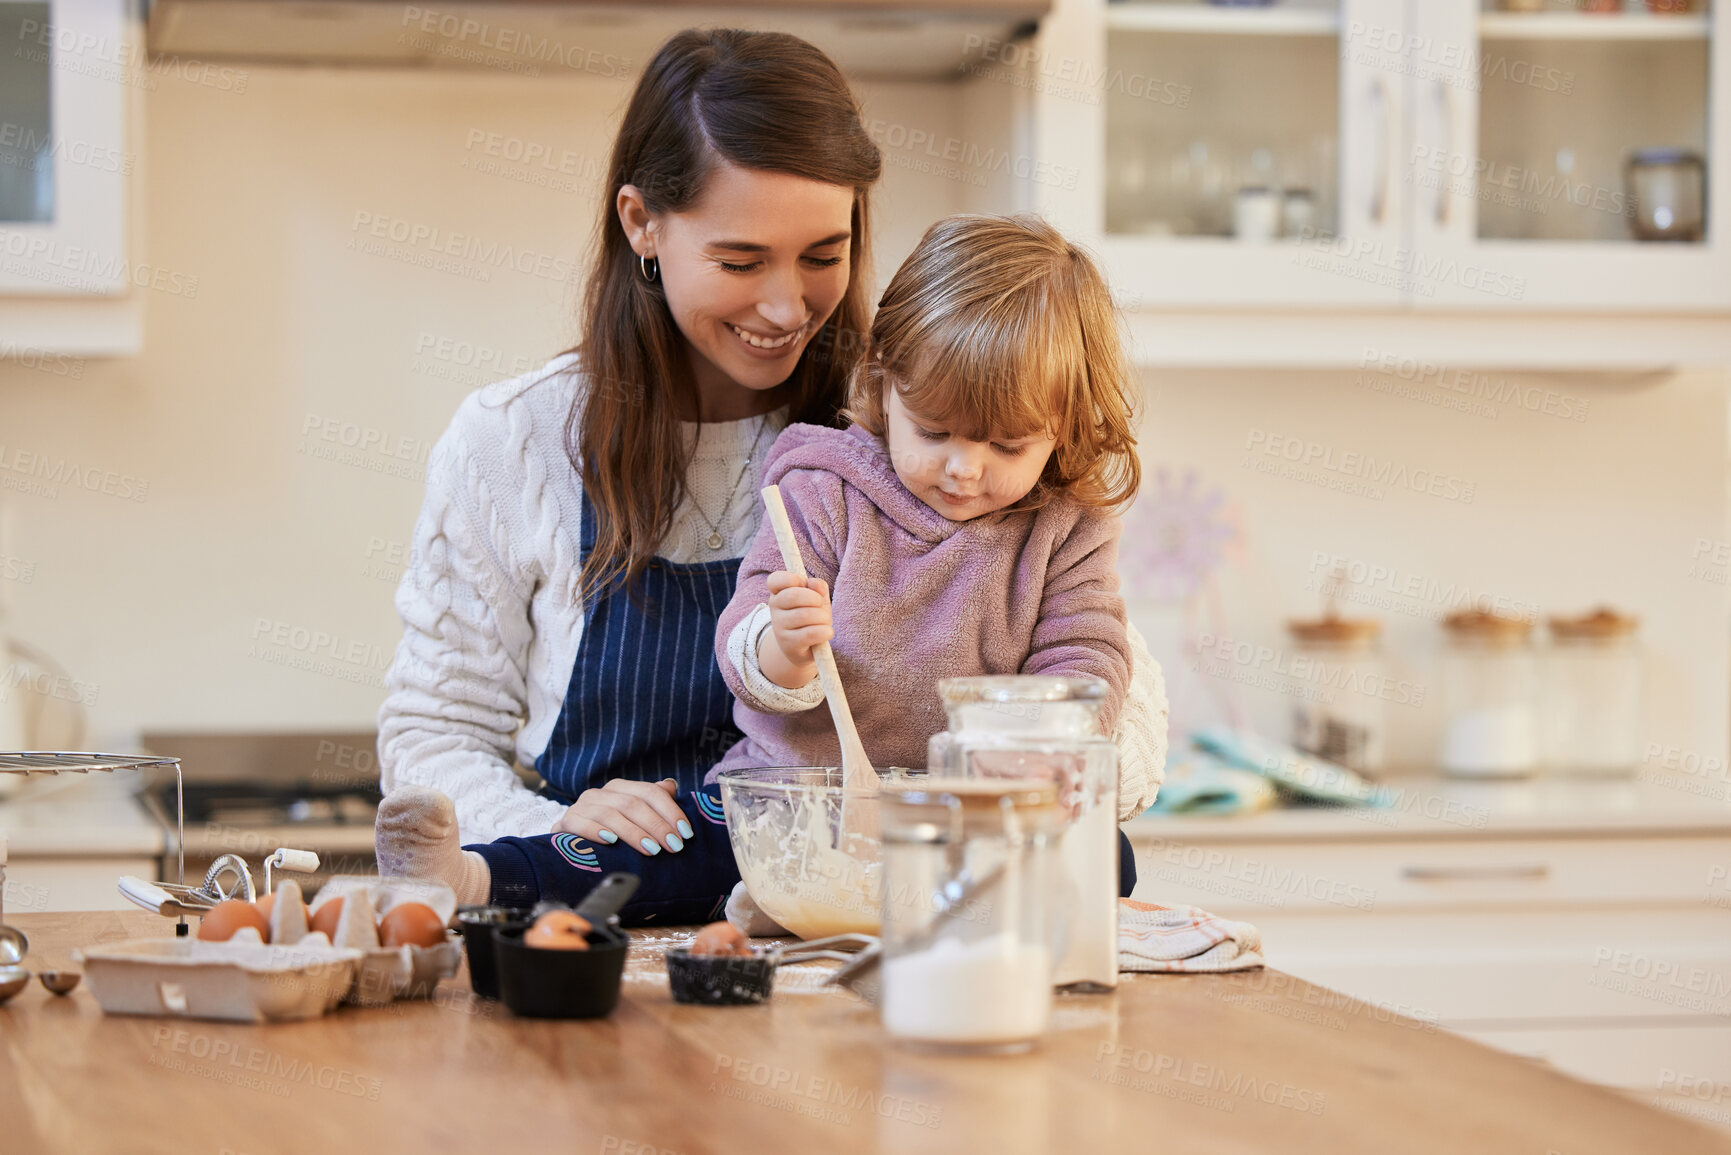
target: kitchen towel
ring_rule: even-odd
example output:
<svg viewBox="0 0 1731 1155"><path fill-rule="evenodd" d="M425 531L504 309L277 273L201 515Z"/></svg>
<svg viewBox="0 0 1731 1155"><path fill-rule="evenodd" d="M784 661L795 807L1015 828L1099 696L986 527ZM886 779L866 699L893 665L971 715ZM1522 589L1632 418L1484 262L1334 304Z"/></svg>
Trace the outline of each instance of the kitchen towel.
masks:
<svg viewBox="0 0 1731 1155"><path fill-rule="evenodd" d="M1119 972L1203 973L1255 969L1264 966L1259 931L1251 924L1224 919L1192 906L1167 907L1128 899L1120 899L1119 938Z"/></svg>
<svg viewBox="0 0 1731 1155"><path fill-rule="evenodd" d="M1164 780L1148 813L1212 816L1253 813L1274 805L1277 798L1276 788L1269 779L1258 773L1233 766L1219 758L1198 750L1179 757L1167 765Z"/></svg>
<svg viewBox="0 0 1731 1155"><path fill-rule="evenodd" d="M1306 801L1334 805L1389 806L1395 800L1388 788L1375 785L1344 766L1306 754L1282 743L1266 739L1252 733L1223 726L1211 726L1193 733L1190 738L1197 748L1230 764L1264 776L1285 793Z"/></svg>

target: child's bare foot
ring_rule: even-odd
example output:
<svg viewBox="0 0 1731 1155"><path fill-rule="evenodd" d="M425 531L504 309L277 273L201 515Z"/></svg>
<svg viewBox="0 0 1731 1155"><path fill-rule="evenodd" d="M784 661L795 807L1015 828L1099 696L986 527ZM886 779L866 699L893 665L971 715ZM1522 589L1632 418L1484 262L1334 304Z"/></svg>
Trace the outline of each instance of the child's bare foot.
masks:
<svg viewBox="0 0 1731 1155"><path fill-rule="evenodd" d="M380 875L434 880L451 886L460 905L487 903L490 893L490 871L482 855L461 849L454 807L449 798L437 790L419 786L404 786L391 793L377 808L375 845Z"/></svg>

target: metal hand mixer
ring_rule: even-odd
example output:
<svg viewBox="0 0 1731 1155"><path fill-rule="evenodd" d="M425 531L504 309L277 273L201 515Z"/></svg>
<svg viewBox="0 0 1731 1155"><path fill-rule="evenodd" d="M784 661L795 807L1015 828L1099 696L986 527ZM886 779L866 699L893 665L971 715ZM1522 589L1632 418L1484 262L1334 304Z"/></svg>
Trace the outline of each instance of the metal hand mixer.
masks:
<svg viewBox="0 0 1731 1155"><path fill-rule="evenodd" d="M123 876L117 881L122 895L143 908L167 916L203 915L220 903L234 898L252 902L257 896L250 871L241 856L229 853L217 857L208 869L202 883L198 887L169 883L155 883L132 876ZM319 858L315 852L280 848L264 860L265 880L264 894L272 893L271 873L273 869L311 873L319 869Z"/></svg>

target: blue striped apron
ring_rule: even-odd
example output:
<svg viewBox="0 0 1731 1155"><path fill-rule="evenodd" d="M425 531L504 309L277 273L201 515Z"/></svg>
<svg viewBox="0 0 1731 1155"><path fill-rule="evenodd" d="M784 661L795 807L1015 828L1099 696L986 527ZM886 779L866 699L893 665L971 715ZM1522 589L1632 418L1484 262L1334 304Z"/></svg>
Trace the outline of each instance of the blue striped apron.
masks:
<svg viewBox="0 0 1731 1155"><path fill-rule="evenodd" d="M587 613L567 694L548 745L534 765L546 783L543 793L568 805L585 790L617 778L651 781L676 778L680 794L701 790L704 775L740 736L732 721L732 697L717 667L714 650L717 619L734 593L740 558L679 565L656 557L642 574L642 604L633 601L620 584L600 593ZM596 543L596 510L584 492L580 528L581 557L586 560Z"/></svg>

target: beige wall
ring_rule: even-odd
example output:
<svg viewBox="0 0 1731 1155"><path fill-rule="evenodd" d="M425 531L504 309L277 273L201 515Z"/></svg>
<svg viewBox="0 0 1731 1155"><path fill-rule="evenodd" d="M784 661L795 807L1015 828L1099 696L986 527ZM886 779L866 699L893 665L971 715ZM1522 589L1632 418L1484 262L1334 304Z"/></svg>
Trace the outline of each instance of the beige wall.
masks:
<svg viewBox="0 0 1731 1155"><path fill-rule="evenodd" d="M0 490L12 527L0 581L11 603L12 633L52 654L95 693L95 737L120 743L136 727L284 728L370 725L381 696L380 676L400 632L391 597L421 496L420 467L468 389L542 360L572 342L573 285L557 278L581 261L598 204L593 186L627 89L620 82L588 78L527 80L486 74L252 68L242 95L161 79L145 100L146 260L199 279L196 298L147 293L146 349L139 358L86 362L76 379L0 360L0 445L147 482L143 502L62 488L56 496ZM877 202L879 267L892 271L930 220L1003 192L890 164ZM443 272L360 251L359 213L472 237L483 247L509 246L530 272L471 263ZM968 104L952 86L862 84L859 90L873 119L945 133L964 132ZM548 146L571 173L505 161L490 173L474 132ZM312 457L324 422L377 441L350 464ZM278 625L323 636L324 673L276 662L312 656L294 645L267 644ZM473 347L494 350L490 364L464 365ZM426 247L386 246L397 255L431 256Z"/></svg>
<svg viewBox="0 0 1731 1155"><path fill-rule="evenodd" d="M1448 390L1372 370L1361 373L1147 372L1146 462L1179 473L1192 468L1205 488L1221 490L1238 536L1219 571L1214 606L1201 599L1187 620L1182 608L1135 598L1131 608L1171 670L1176 708L1184 720L1224 719L1233 705L1271 734L1286 735L1294 682L1252 685L1280 659L1236 667L1247 681L1229 689L1217 663L1211 675L1178 661L1186 639L1204 631L1291 653L1283 621L1321 612L1320 582L1337 558L1388 574L1354 587L1342 611L1382 619L1387 674L1425 689L1422 706L1387 705L1391 760L1415 765L1433 757L1441 725L1438 616L1470 599L1522 614L1579 613L1605 602L1642 617L1647 660L1646 740L1723 757L1726 742L1727 660L1726 566L1696 565L1698 539L1722 544L1726 537L1726 382L1721 374L1699 372L1647 377L1486 373L1453 379ZM1387 460L1424 488L1434 471L1445 496L1384 484L1381 498L1318 485L1349 480L1353 451ZM1287 464L1278 437L1333 465L1299 477L1257 471L1250 462Z"/></svg>
<svg viewBox="0 0 1731 1155"><path fill-rule="evenodd" d="M556 276L581 258L595 211L593 183L625 90L617 81L255 68L242 95L164 81L146 98L146 250L151 263L200 278L197 298L150 293L143 356L85 364L77 380L0 361L0 444L147 481L143 502L64 488L55 496L0 491L13 528L5 553L29 566L27 582L0 565L16 634L52 653L95 691L96 740L116 744L135 728L282 728L370 726L399 626L390 599L418 506L425 455L467 389L560 350L572 339L572 286ZM1147 457L1224 488L1245 534L1218 581L1226 628L1259 643L1278 639L1280 620L1318 605L1305 586L1314 552L1339 554L1561 610L1608 599L1644 615L1654 674L1650 729L1666 741L1723 751L1727 668L1724 585L1688 576L1695 539L1724 540L1726 407L1722 380L1699 374L1660 381L1554 380L1537 383L1590 402L1580 423L1500 407L1496 418L1475 417L1376 391L1349 373L1165 373L1148 373ZM1401 491L1374 502L1244 467L1251 430L1376 452L1475 482L1471 505ZM961 208L1013 208L1026 190L913 170L918 154L891 149L878 215L879 283L933 218ZM867 84L859 88L874 120L999 143L1011 89ZM359 213L509 246L548 276L501 267L434 270L360 250ZM1392 671L1432 683L1435 629L1412 605L1387 617ZM490 173L472 134L497 133L574 154L569 175L504 161ZM1434 704L1395 719L1396 756L1421 760L1435 730ZM350 463L314 457L324 422L377 440ZM1134 613L1169 655L1176 653L1177 611L1137 600ZM1281 733L1287 698L1242 691L1246 712ZM269 641L278 629L326 638L318 655ZM463 365L453 350L496 350L491 365ZM309 656L323 663L317 672L285 664ZM535 173L573 187L527 183Z"/></svg>

